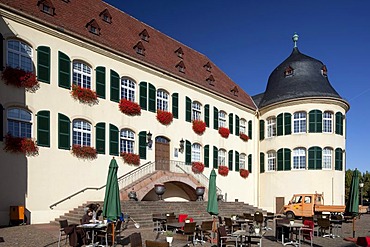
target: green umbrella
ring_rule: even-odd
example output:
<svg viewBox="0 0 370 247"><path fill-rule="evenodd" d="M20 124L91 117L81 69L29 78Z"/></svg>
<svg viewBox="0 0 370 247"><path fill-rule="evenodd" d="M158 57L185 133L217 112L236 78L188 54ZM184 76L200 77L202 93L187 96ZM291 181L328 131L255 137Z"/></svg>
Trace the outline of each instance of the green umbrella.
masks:
<svg viewBox="0 0 370 247"><path fill-rule="evenodd" d="M113 158L110 163L109 167L107 180L106 187L104 203L103 211L102 213L105 218L111 221L114 221L118 219L121 215L121 210L120 199L117 175L118 166L116 160Z"/></svg>
<svg viewBox="0 0 370 247"><path fill-rule="evenodd" d="M360 173L356 168L355 171L353 173L350 187L349 196L349 197L346 204L345 212L349 214L352 214L352 216L357 216L359 211L359 179ZM355 237L355 226L354 228L355 221L355 217L353 220L353 237Z"/></svg>
<svg viewBox="0 0 370 247"><path fill-rule="evenodd" d="M218 210L217 193L216 184L216 176L217 176L215 171L214 168L211 172L209 180L208 194L207 211L209 214L214 215L218 215L219 211Z"/></svg>

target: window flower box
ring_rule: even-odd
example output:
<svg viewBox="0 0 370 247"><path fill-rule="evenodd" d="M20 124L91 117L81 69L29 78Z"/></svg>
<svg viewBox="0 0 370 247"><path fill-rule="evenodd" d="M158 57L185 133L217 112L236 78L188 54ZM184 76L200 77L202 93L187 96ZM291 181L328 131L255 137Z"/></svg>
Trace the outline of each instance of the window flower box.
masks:
<svg viewBox="0 0 370 247"><path fill-rule="evenodd" d="M135 102L133 102L129 100L125 99L121 99L119 103L119 108L121 112L127 115L132 116L137 116L141 115L141 107Z"/></svg>
<svg viewBox="0 0 370 247"><path fill-rule="evenodd" d="M3 72L2 73L2 78L4 81L6 85L12 85L19 88L24 88L28 91L31 92L35 92L38 88L39 90L39 83L36 78L35 74L32 72L27 72L23 70L18 68L14 68L7 66Z"/></svg>
<svg viewBox="0 0 370 247"><path fill-rule="evenodd" d="M121 156L125 162L125 163L134 165L139 166L140 164L140 156L136 154L126 152L122 152L121 155Z"/></svg>
<svg viewBox="0 0 370 247"><path fill-rule="evenodd" d="M239 135L240 139L241 139L246 142L249 140L249 136L243 133L240 133Z"/></svg>
<svg viewBox="0 0 370 247"><path fill-rule="evenodd" d="M220 127L218 130L219 134L224 138L228 138L229 134L230 134L230 130L229 129L224 127Z"/></svg>
<svg viewBox="0 0 370 247"><path fill-rule="evenodd" d="M164 125L170 125L173 120L173 116L171 112L169 112L161 110L157 110L157 115L156 117L159 122Z"/></svg>
<svg viewBox="0 0 370 247"><path fill-rule="evenodd" d="M202 173L204 171L204 167L205 167L203 163L201 162L192 162L192 170L195 174Z"/></svg>
<svg viewBox="0 0 370 247"><path fill-rule="evenodd" d="M35 141L30 138L15 137L9 134L8 133L5 137L5 145L4 149L6 152L17 153L22 153L29 157L30 156L35 156L39 154L38 151L38 147L35 142Z"/></svg>
<svg viewBox="0 0 370 247"><path fill-rule="evenodd" d="M192 128L195 133L199 135L201 135L205 132L206 128L206 123L201 120L194 120L192 123Z"/></svg>
<svg viewBox="0 0 370 247"><path fill-rule="evenodd" d="M218 167L218 171L219 175L223 176L227 176L229 172L229 168L226 166L223 165Z"/></svg>
<svg viewBox="0 0 370 247"><path fill-rule="evenodd" d="M72 147L72 154L78 158L90 160L96 159L97 157L97 152L95 148L88 146L83 146L75 144Z"/></svg>
<svg viewBox="0 0 370 247"><path fill-rule="evenodd" d="M98 100L96 92L88 88L84 88L80 86L73 84L71 94L74 99L80 101L80 102L85 104L92 105L98 104L99 101Z"/></svg>
<svg viewBox="0 0 370 247"><path fill-rule="evenodd" d="M240 171L239 172L241 177L243 178L247 178L249 175L249 171L245 169L240 169Z"/></svg>

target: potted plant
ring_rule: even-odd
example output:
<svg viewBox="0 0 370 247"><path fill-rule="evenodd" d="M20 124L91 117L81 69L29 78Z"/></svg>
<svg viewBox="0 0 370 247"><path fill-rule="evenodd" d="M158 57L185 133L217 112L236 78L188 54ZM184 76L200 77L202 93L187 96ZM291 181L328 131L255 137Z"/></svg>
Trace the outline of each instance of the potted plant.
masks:
<svg viewBox="0 0 370 247"><path fill-rule="evenodd" d="M201 162L192 162L192 171L196 174L202 173L204 171L204 167L205 167L203 163Z"/></svg>
<svg viewBox="0 0 370 247"><path fill-rule="evenodd" d="M6 85L12 85L19 88L23 87L24 88L28 91L30 92L34 92L39 88L39 84L34 73L32 72L26 72L25 70L18 68L13 68L9 66L8 65L2 73L2 78L4 81Z"/></svg>
<svg viewBox="0 0 370 247"><path fill-rule="evenodd" d="M83 146L75 144L72 147L72 154L78 158L90 160L96 159L97 157L97 152L95 148L88 146Z"/></svg>
<svg viewBox="0 0 370 247"><path fill-rule="evenodd" d="M240 133L239 135L240 139L246 142L249 140L249 136L243 133Z"/></svg>
<svg viewBox="0 0 370 247"><path fill-rule="evenodd" d="M80 86L73 84L72 87L71 95L74 99L79 101L82 103L90 105L98 104L99 101L98 100L96 92L88 88L84 88Z"/></svg>
<svg viewBox="0 0 370 247"><path fill-rule="evenodd" d="M30 138L15 137L8 133L5 137L5 145L4 149L6 152L17 153L24 153L27 157L31 156L35 156L38 155L38 147L35 142L35 141Z"/></svg>
<svg viewBox="0 0 370 247"><path fill-rule="evenodd" d="M129 116L136 116L141 115L141 107L135 102L133 102L129 100L125 99L121 99L119 104L119 108L121 112Z"/></svg>
<svg viewBox="0 0 370 247"><path fill-rule="evenodd" d="M219 166L218 169L218 173L222 176L227 176L229 171L228 167L223 165L221 166Z"/></svg>
<svg viewBox="0 0 370 247"><path fill-rule="evenodd" d="M171 244L173 240L173 232L171 231L167 231L165 232L166 240L170 245L171 245Z"/></svg>
<svg viewBox="0 0 370 247"><path fill-rule="evenodd" d="M229 134L230 134L230 130L229 129L224 127L220 127L218 130L219 134L224 138L228 138Z"/></svg>
<svg viewBox="0 0 370 247"><path fill-rule="evenodd" d="M157 115L156 117L159 122L164 125L170 125L173 120L173 116L171 112L169 112L161 110L157 110Z"/></svg>
<svg viewBox="0 0 370 247"><path fill-rule="evenodd" d="M249 175L249 171L243 168L241 169L240 169L239 173L240 171L240 176L243 178L247 178Z"/></svg>
<svg viewBox="0 0 370 247"><path fill-rule="evenodd" d="M199 135L201 135L205 132L206 128L206 123L201 120L194 120L192 123L192 127L193 131Z"/></svg>
<svg viewBox="0 0 370 247"><path fill-rule="evenodd" d="M140 156L136 154L126 152L122 152L121 155L121 156L125 162L125 163L135 165L137 166L140 165Z"/></svg>

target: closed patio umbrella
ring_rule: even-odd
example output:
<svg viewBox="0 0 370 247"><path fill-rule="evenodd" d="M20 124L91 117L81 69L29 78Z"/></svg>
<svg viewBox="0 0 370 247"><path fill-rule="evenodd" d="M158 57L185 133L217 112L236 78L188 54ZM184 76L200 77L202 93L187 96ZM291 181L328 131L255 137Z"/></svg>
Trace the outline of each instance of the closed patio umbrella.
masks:
<svg viewBox="0 0 370 247"><path fill-rule="evenodd" d="M350 187L349 196L348 201L347 199L346 205L345 212L354 216L353 221L353 237L355 237L355 217L358 215L359 211L359 179L360 173L356 168L353 173Z"/></svg>
<svg viewBox="0 0 370 247"><path fill-rule="evenodd" d="M102 215L106 218L111 221L114 221L118 219L121 215L121 209L119 191L117 175L118 166L116 160L113 158L110 163L109 167L105 194L104 205Z"/></svg>
<svg viewBox="0 0 370 247"><path fill-rule="evenodd" d="M208 194L207 211L209 214L214 215L218 215L219 211L218 208L217 195L216 180L216 176L217 176L215 171L214 168L211 172L209 180Z"/></svg>

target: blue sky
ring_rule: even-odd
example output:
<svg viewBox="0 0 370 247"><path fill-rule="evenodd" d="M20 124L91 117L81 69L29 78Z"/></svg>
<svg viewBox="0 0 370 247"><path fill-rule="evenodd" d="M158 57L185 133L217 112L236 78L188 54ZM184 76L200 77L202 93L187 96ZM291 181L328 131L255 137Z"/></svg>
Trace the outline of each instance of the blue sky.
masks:
<svg viewBox="0 0 370 247"><path fill-rule="evenodd" d="M112 5L169 36L207 56L234 81L244 89L248 94L253 95L264 92L270 73L284 60L289 56L293 48L292 36L296 31L299 35L298 48L302 53L320 60L327 66L329 80L332 85L343 98L349 102L351 107L347 115L347 145L346 149L347 163L347 169L357 168L362 172L366 171L369 164L367 154L370 150L368 143L370 139L370 17L370 1L364 0L350 1L338 0L312 1L239 0L235 1L207 0L198 1L192 0L183 1L163 0L154 1L150 0L104 0Z"/></svg>

